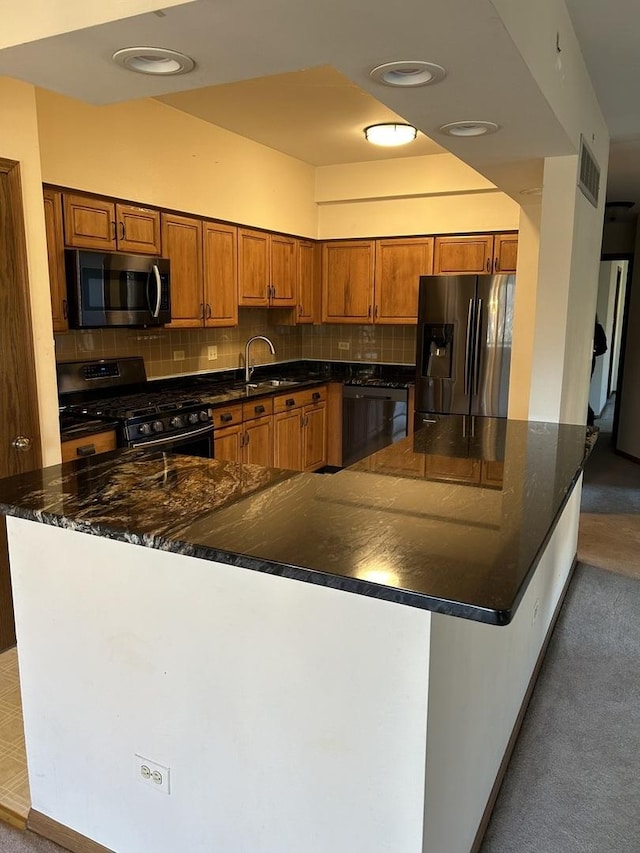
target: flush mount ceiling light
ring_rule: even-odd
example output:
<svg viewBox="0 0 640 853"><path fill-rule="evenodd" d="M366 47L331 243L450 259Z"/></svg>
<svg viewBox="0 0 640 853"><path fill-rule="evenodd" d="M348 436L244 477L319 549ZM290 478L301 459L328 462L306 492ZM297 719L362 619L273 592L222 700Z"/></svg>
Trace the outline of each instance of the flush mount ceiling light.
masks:
<svg viewBox="0 0 640 853"><path fill-rule="evenodd" d="M446 124L442 126L438 129L441 133L452 136L461 137L474 137L494 133L499 130L499 125L493 122L487 121L459 121Z"/></svg>
<svg viewBox="0 0 640 853"><path fill-rule="evenodd" d="M417 130L414 126L404 123L384 123L369 126L364 129L364 134L366 139L373 144L377 145L390 147L404 145L414 140L417 134Z"/></svg>
<svg viewBox="0 0 640 853"><path fill-rule="evenodd" d="M444 68L438 65L420 60L414 61L396 61L383 64L372 69L369 73L374 80L385 85L400 87L411 87L422 86L438 82L446 76L446 72Z"/></svg>
<svg viewBox="0 0 640 853"><path fill-rule="evenodd" d="M111 58L116 63L129 70L150 75L174 75L187 73L195 67L195 62L189 57L174 50L154 47L131 47L117 50Z"/></svg>

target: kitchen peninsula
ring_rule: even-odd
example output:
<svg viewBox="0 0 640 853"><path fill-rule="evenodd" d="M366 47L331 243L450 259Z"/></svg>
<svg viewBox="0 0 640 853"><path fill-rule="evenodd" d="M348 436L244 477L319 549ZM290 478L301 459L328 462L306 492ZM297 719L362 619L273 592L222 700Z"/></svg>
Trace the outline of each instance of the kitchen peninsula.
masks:
<svg viewBox="0 0 640 853"><path fill-rule="evenodd" d="M471 850L534 668L574 562L585 427L517 421L495 421L491 439L472 452L476 480L463 483L440 463L464 455L458 434L419 432L334 475L308 474L162 453L122 450L1 481L0 510L7 512L34 827L61 825L118 853L151 850L347 853L467 853ZM138 778L135 755L156 763L167 773L168 796Z"/></svg>

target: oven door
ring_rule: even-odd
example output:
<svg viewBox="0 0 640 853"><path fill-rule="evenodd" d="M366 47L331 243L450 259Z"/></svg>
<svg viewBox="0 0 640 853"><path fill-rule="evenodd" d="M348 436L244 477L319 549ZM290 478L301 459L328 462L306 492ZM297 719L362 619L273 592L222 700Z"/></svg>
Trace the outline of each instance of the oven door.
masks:
<svg viewBox="0 0 640 853"><path fill-rule="evenodd" d="M135 448L161 449L169 453L196 456L207 458L213 458L214 454L213 431L213 423L201 428L177 435L171 435L139 441L130 442L128 447Z"/></svg>

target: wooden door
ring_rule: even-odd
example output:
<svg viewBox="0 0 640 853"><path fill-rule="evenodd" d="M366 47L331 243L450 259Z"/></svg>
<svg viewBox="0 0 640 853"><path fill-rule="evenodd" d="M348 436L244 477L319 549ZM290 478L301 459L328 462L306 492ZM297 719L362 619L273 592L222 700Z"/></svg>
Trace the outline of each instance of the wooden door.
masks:
<svg viewBox="0 0 640 853"><path fill-rule="evenodd" d="M202 256L202 222L198 219L162 213L162 234L163 256L170 260L171 299L171 323L166 325L171 328L202 327L204 314Z"/></svg>
<svg viewBox="0 0 640 853"><path fill-rule="evenodd" d="M42 459L29 290L27 255L23 214L23 200L19 163L0 158L0 397L3 403L0 409L0 477L18 474L41 467ZM16 644L4 516L0 518L0 651ZM17 447L13 442L22 439Z"/></svg>
<svg viewBox="0 0 640 853"><path fill-rule="evenodd" d="M434 260L434 274L439 275L473 273L480 274L493 272L493 235L460 235L460 236L435 237Z"/></svg>
<svg viewBox="0 0 640 853"><path fill-rule="evenodd" d="M274 467L298 471L302 469L302 452L301 427L302 409L295 409L274 415L273 424Z"/></svg>
<svg viewBox="0 0 640 853"><path fill-rule="evenodd" d="M203 224L204 256L204 296L205 326L210 327L231 326L238 325L238 287L237 264L237 227L205 220Z"/></svg>
<svg viewBox="0 0 640 853"><path fill-rule="evenodd" d="M374 251L374 241L342 241L324 244L322 250L322 322L337 323L371 323L373 319Z"/></svg>
<svg viewBox="0 0 640 853"><path fill-rule="evenodd" d="M66 245L77 248L84 248L109 251L115 251L117 247L116 234L115 204L101 199L64 193L63 197L64 215L64 236Z"/></svg>
<svg viewBox="0 0 640 853"><path fill-rule="evenodd" d="M303 411L303 426L302 449L303 454L302 465L304 471L312 471L325 466L327 462L327 406L325 401L314 405L305 407Z"/></svg>
<svg viewBox="0 0 640 853"><path fill-rule="evenodd" d="M249 229L239 228L238 233L238 290L240 306L269 306L268 290L270 277L270 234Z"/></svg>
<svg viewBox="0 0 640 853"><path fill-rule="evenodd" d="M119 203L116 204L117 242L118 250L125 252L160 255L161 249L161 237L160 214L158 210Z"/></svg>
<svg viewBox="0 0 640 853"><path fill-rule="evenodd" d="M319 317L316 313L316 304L318 300L318 281L317 277L318 263L318 245L310 241L299 241L298 250L298 295L296 313L296 322L301 324L318 322Z"/></svg>
<svg viewBox="0 0 640 853"><path fill-rule="evenodd" d="M497 234L494 238L494 273L516 273L517 256L518 236L516 232L511 234Z"/></svg>
<svg viewBox="0 0 640 853"><path fill-rule="evenodd" d="M43 192L46 236L53 325L53 332L65 332L69 329L64 258L64 241L62 207L62 192L46 188Z"/></svg>
<svg viewBox="0 0 640 853"><path fill-rule="evenodd" d="M248 421L243 424L244 436L243 458L246 463L258 465L265 467L273 467L274 456L273 439L273 422L271 414L263 417Z"/></svg>
<svg viewBox="0 0 640 853"><path fill-rule="evenodd" d="M375 275L375 291L374 322L386 324L415 324L417 320L419 276L432 274L434 238L407 238L407 239L376 240Z"/></svg>
<svg viewBox="0 0 640 853"><path fill-rule="evenodd" d="M214 430L214 459L236 462L242 461L242 446L243 428L242 424L236 424L229 427Z"/></svg>
<svg viewBox="0 0 640 853"><path fill-rule="evenodd" d="M297 298L298 258L298 241L294 238L284 236L273 233L270 238L271 282L270 305L274 307L295 307Z"/></svg>

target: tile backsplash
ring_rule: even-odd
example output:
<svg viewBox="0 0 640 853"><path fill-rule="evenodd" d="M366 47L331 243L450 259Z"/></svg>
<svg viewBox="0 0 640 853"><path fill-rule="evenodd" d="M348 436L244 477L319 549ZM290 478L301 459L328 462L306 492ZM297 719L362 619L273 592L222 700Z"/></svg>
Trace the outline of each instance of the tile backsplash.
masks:
<svg viewBox="0 0 640 853"><path fill-rule="evenodd" d="M257 343L252 350L252 358L258 364L308 358L317 360L378 362L415 364L415 326L303 325L277 325L277 314L266 309L240 309L239 323L237 327L214 329L100 329L73 331L55 336L57 361L86 360L117 357L140 356L144 358L148 378L154 378L243 367L244 346L247 339L256 334L266 334L272 341L276 350L274 358L265 343ZM217 359L209 360L209 346L217 347Z"/></svg>

